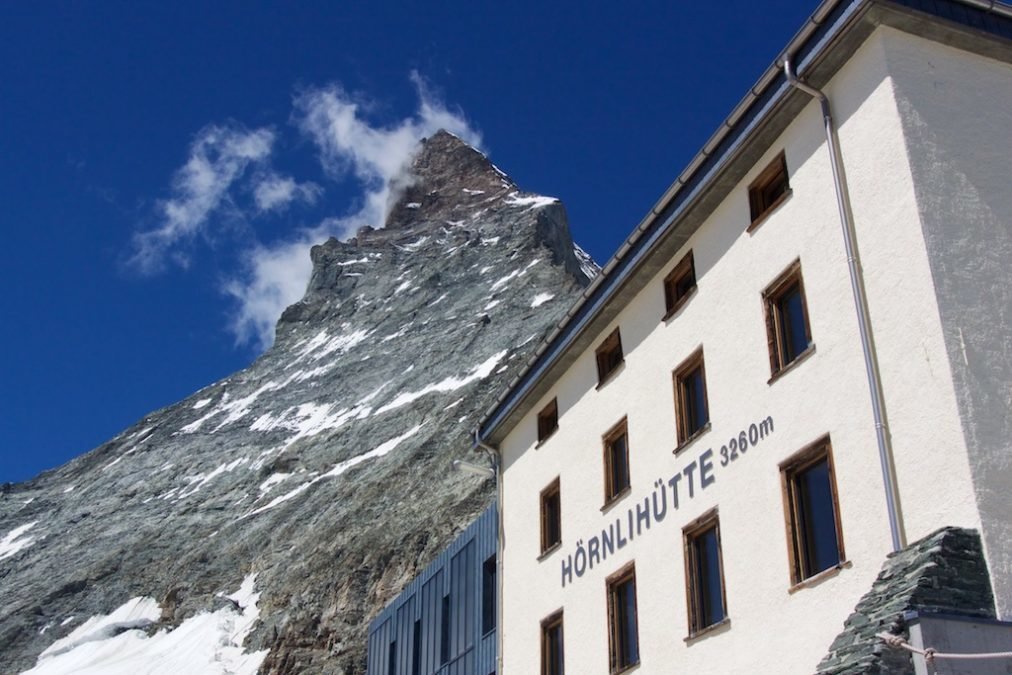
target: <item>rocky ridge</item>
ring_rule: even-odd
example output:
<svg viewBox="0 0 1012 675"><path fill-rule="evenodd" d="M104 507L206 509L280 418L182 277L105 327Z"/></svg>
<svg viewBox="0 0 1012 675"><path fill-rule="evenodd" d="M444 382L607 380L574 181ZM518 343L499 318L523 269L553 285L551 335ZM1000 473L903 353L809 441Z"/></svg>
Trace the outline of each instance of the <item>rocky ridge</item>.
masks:
<svg viewBox="0 0 1012 675"><path fill-rule="evenodd" d="M239 673L363 673L367 621L485 506L493 493L490 482L449 472L450 460L470 454L469 430L597 270L592 261L572 243L563 206L555 199L524 193L480 153L442 131L422 143L384 229L365 229L350 241L331 240L312 249L313 273L304 299L286 310L277 326L275 344L251 366L145 418L95 450L28 482L6 486L0 499L0 673L39 669L115 637L137 645L186 633L182 628L216 616L225 637L210 649L215 663L240 663ZM88 618L118 612L98 627Z"/></svg>

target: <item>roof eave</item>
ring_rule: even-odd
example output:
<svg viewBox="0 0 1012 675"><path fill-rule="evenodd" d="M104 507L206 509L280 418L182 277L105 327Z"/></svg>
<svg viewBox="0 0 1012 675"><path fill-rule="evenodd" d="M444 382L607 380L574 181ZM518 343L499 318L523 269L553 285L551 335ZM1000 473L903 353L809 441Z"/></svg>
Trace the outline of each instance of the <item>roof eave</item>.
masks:
<svg viewBox="0 0 1012 675"><path fill-rule="evenodd" d="M478 435L487 442L498 444L512 426L507 421L516 418L525 401L535 398L536 386L572 350L580 337L641 267L643 262L661 239L673 239L683 224L683 216L690 212L752 139L752 135L760 132L772 116L782 111L789 99L799 99L800 95L786 84L782 71L784 59L790 54L798 70L810 76L813 65L824 60L869 10L873 6L898 6L906 9L923 3L913 0L824 0L712 136L641 221L562 319L541 343L500 397L483 415L478 427ZM981 11L1012 19L1012 6L990 0L949 0ZM862 43L867 35L857 34L856 44ZM865 25L868 35L874 27ZM834 73L838 65L827 68ZM831 73L820 78L827 81Z"/></svg>

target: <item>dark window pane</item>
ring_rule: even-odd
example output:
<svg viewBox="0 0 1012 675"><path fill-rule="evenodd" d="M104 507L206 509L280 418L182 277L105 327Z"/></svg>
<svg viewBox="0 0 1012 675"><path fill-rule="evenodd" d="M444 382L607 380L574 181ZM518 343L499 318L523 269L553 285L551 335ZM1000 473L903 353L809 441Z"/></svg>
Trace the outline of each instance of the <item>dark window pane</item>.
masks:
<svg viewBox="0 0 1012 675"><path fill-rule="evenodd" d="M396 659L397 655L396 646L396 641L390 643L389 647L388 662L388 675L396 675L397 671L397 663Z"/></svg>
<svg viewBox="0 0 1012 675"><path fill-rule="evenodd" d="M546 406L538 416L538 438L539 442L544 440L554 432L558 427L558 414L557 401L553 400L548 406Z"/></svg>
<svg viewBox="0 0 1012 675"><path fill-rule="evenodd" d="M612 668L621 668L634 664L639 661L635 589L635 578L630 578L617 583L610 589L610 596L612 619L614 623L611 627L611 633L613 642L612 649Z"/></svg>
<svg viewBox="0 0 1012 675"><path fill-rule="evenodd" d="M421 643L422 639L421 630L421 620L415 620L413 628L412 655L412 675L421 675Z"/></svg>
<svg viewBox="0 0 1012 675"><path fill-rule="evenodd" d="M678 280L675 287L676 293L676 299L680 299L689 293L696 285L694 275L690 270L685 276Z"/></svg>
<svg viewBox="0 0 1012 675"><path fill-rule="evenodd" d="M450 597L445 595L442 599L441 612L441 633L440 656L440 663L445 664L449 661L450 647Z"/></svg>
<svg viewBox="0 0 1012 675"><path fill-rule="evenodd" d="M699 535L693 540L697 568L696 577L699 586L696 590L699 615L697 619L697 630L718 623L724 619L723 599L717 531L715 527Z"/></svg>
<svg viewBox="0 0 1012 675"><path fill-rule="evenodd" d="M763 207L767 208L773 204L787 189L787 185L786 174L778 173L772 180L768 186L763 190Z"/></svg>
<svg viewBox="0 0 1012 675"><path fill-rule="evenodd" d="M545 628L545 675L564 675L564 661L563 630L561 621L560 621Z"/></svg>
<svg viewBox="0 0 1012 675"><path fill-rule="evenodd" d="M805 326L805 319L800 286L795 285L778 300L778 312L780 319L780 330L783 341L783 365L789 363L808 347L808 339Z"/></svg>
<svg viewBox="0 0 1012 675"><path fill-rule="evenodd" d="M637 622L635 596L635 580L630 580L622 585L621 589L622 621L622 629L623 635L622 642L624 647L622 665L630 665L638 662L638 647Z"/></svg>
<svg viewBox="0 0 1012 675"><path fill-rule="evenodd" d="M788 174L784 157L781 155L772 162L757 178L749 188L749 200L752 220L755 221L759 218L785 193L789 190Z"/></svg>
<svg viewBox="0 0 1012 675"><path fill-rule="evenodd" d="M483 565L482 604L482 630L483 634L488 632L496 628L496 558L493 556L486 560Z"/></svg>
<svg viewBox="0 0 1012 675"><path fill-rule="evenodd" d="M559 494L555 493L546 497L545 501L546 519L546 544L551 545L561 540L559 504Z"/></svg>
<svg viewBox="0 0 1012 675"><path fill-rule="evenodd" d="M621 351L616 348L607 353L606 358L606 366L605 371L609 373L619 366L622 360L622 356Z"/></svg>
<svg viewBox="0 0 1012 675"><path fill-rule="evenodd" d="M623 355L620 336L617 328L602 344L596 351L596 357L598 368L599 382L603 382L613 371L621 365L623 359Z"/></svg>
<svg viewBox="0 0 1012 675"><path fill-rule="evenodd" d="M797 491L799 523L803 576L807 577L834 566L840 562L833 498L831 489L828 462L824 460L799 473L795 479Z"/></svg>
<svg viewBox="0 0 1012 675"><path fill-rule="evenodd" d="M698 368L688 374L684 380L685 394L685 410L687 417L686 431L689 436L704 426L708 421L708 412L705 397L705 386L702 369Z"/></svg>
<svg viewBox="0 0 1012 675"><path fill-rule="evenodd" d="M629 486L627 441L627 436L624 434L611 441L609 449L610 453L611 477L610 496L614 496Z"/></svg>

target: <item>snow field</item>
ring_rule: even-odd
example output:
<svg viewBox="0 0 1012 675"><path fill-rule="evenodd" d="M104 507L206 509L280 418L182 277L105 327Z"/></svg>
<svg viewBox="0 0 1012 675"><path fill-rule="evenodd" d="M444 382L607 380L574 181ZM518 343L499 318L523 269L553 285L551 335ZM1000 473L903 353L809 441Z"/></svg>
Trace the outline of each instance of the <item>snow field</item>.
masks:
<svg viewBox="0 0 1012 675"><path fill-rule="evenodd" d="M35 537L25 537L24 535L36 525L38 521L34 521L17 527L10 531L0 542L0 560L10 557L22 550L32 545L35 541Z"/></svg>
<svg viewBox="0 0 1012 675"><path fill-rule="evenodd" d="M143 629L160 619L161 609L153 598L135 597L109 614L91 617L66 637L56 641L40 655L35 667L23 675L178 675L184 673L207 675L255 675L269 651L244 652L242 644L259 618L258 602L260 594L255 592L255 575L250 574L243 581L239 589L226 597L234 601L238 608L224 607L214 612L204 612L185 620L174 630L161 630L150 636Z"/></svg>

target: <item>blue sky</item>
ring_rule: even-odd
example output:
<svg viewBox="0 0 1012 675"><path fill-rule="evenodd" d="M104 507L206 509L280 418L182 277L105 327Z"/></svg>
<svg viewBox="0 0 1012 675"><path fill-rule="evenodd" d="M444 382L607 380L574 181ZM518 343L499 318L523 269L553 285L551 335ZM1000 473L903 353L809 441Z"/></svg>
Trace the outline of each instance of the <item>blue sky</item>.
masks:
<svg viewBox="0 0 1012 675"><path fill-rule="evenodd" d="M295 294L308 261L308 243L373 219L391 168L414 138L446 124L476 142L526 190L558 197L567 205L574 238L603 264L814 10L815 0L728 0L718 3L411 3L104 2L99 3L5 2L0 14L0 309L0 482L24 480L90 450L144 416L250 363L262 349L277 304Z"/></svg>

